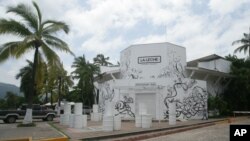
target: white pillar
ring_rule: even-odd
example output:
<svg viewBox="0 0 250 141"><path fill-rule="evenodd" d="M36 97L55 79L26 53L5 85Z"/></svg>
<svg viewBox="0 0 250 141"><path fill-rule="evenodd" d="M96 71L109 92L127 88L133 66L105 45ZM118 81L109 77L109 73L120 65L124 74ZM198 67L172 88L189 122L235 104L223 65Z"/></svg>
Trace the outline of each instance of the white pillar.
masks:
<svg viewBox="0 0 250 141"><path fill-rule="evenodd" d="M87 127L87 115L83 115L83 128Z"/></svg>
<svg viewBox="0 0 250 141"><path fill-rule="evenodd" d="M113 116L104 116L103 119L103 131L107 131L108 132L113 131L113 126L114 122L112 121L114 121Z"/></svg>
<svg viewBox="0 0 250 141"><path fill-rule="evenodd" d="M114 119L114 130L120 130L121 128L121 118L118 114L118 116L115 116Z"/></svg>
<svg viewBox="0 0 250 141"><path fill-rule="evenodd" d="M105 114L107 116L113 116L113 112L114 108L113 102L108 102L106 103Z"/></svg>
<svg viewBox="0 0 250 141"><path fill-rule="evenodd" d="M83 128L83 115L74 115L74 128L80 129Z"/></svg>
<svg viewBox="0 0 250 141"><path fill-rule="evenodd" d="M82 115L82 103L75 103L74 112L74 114L78 115Z"/></svg>
<svg viewBox="0 0 250 141"><path fill-rule="evenodd" d="M93 106L93 113L98 113L98 106L99 105L95 104Z"/></svg>
<svg viewBox="0 0 250 141"><path fill-rule="evenodd" d="M140 115L136 115L135 118L135 126L138 127L142 127L142 124L141 126L142 122L142 116Z"/></svg>
<svg viewBox="0 0 250 141"><path fill-rule="evenodd" d="M176 123L176 102L171 102L173 103L169 103L169 125L175 125Z"/></svg>
<svg viewBox="0 0 250 141"><path fill-rule="evenodd" d="M67 103L65 103L64 106L64 114L70 114L71 112L71 105Z"/></svg>
<svg viewBox="0 0 250 141"><path fill-rule="evenodd" d="M74 114L70 114L69 117L69 127L72 127L70 128L74 127Z"/></svg>
<svg viewBox="0 0 250 141"><path fill-rule="evenodd" d="M60 117L60 124L63 125L64 118L64 114L61 114Z"/></svg>
<svg viewBox="0 0 250 141"><path fill-rule="evenodd" d="M146 115L142 115L142 119L141 122L142 120L141 126L142 124L142 128L150 128L152 124L152 115L148 114L144 114Z"/></svg>

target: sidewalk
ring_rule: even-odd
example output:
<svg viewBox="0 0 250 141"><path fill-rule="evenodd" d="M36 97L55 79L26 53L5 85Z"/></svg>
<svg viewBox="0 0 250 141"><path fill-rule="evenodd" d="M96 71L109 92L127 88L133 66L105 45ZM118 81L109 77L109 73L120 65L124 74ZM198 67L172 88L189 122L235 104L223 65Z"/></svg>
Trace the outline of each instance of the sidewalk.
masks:
<svg viewBox="0 0 250 141"><path fill-rule="evenodd" d="M64 137L64 135L62 134L45 122L38 121L34 123L36 123L36 127L17 127L17 125L21 122L13 124L8 124L0 123L0 140L12 139L28 137L32 137L33 140L38 140L51 138Z"/></svg>
<svg viewBox="0 0 250 141"><path fill-rule="evenodd" d="M70 128L67 126L60 125L57 119L49 124L46 122L36 121L36 127L16 127L21 122L14 124L5 124L0 121L0 140L3 140L17 138L31 137L35 140L39 140L51 138L55 138L64 137L65 135L69 137L71 141L82 140L108 140L120 138L131 138L131 136L142 136L153 134L158 134L161 132L179 132L185 130L190 130L220 123L227 123L229 119L225 118L221 119L197 120L192 120L181 122L179 122L175 125L168 125L168 122L164 121L158 122L153 122L152 127L148 129L138 128L135 127L135 121L122 121L122 127L120 131L106 132L102 131L102 122L88 121L88 127L84 129L78 129ZM234 122L238 120L243 120L240 118L233 118L233 120L229 120Z"/></svg>
<svg viewBox="0 0 250 141"><path fill-rule="evenodd" d="M69 128L68 126L64 126L54 122L53 125L64 133L71 138L69 139L72 140L103 140L120 137L124 137L143 134L162 131L169 130L184 128L189 128L189 130L193 128L197 128L198 126L202 127L203 126L207 126L215 124L215 122L228 122L228 119L210 119L208 120L191 120L183 122L179 122L178 121L176 125L168 125L168 122L164 121L160 122L153 122L152 127L148 129L139 128L135 127L135 122L133 121L124 121L123 120L121 128L122 127L120 131L106 132L102 131L102 122L100 122L88 121L88 127L84 129L79 129Z"/></svg>

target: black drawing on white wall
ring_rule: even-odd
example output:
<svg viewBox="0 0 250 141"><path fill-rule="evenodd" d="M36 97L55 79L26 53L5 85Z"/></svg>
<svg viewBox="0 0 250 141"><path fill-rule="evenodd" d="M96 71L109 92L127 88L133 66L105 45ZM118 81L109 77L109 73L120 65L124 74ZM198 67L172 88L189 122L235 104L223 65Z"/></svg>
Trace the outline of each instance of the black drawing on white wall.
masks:
<svg viewBox="0 0 250 141"><path fill-rule="evenodd" d="M99 112L100 112L104 113L105 109L105 104L108 100L109 102L113 101L114 95L115 94L114 89L111 88L109 83L104 83L102 88L100 89L101 99L102 99L99 107Z"/></svg>
<svg viewBox="0 0 250 141"><path fill-rule="evenodd" d="M171 98L167 96L164 100L164 103L167 108L166 112L164 114L166 119L167 118L168 118L169 113L168 112L169 107L169 103L176 102L176 115L177 117L181 116L181 113L184 116L182 117L187 119L197 115L202 117L202 119L207 119L207 113L206 115L207 109L206 110L207 104L207 95L206 91L202 88L198 86L194 86L196 87L192 88L191 93L181 101L179 99L175 99L175 97L171 97Z"/></svg>
<svg viewBox="0 0 250 141"><path fill-rule="evenodd" d="M194 116L199 116L203 118L201 119L207 119L207 108L206 110L207 104L207 92L202 87L198 86L196 80L189 79L185 79L186 77L184 73L184 70L180 60L179 57L176 57L175 53L172 52L169 57L170 59L168 66L164 68L158 77L159 78L175 77L174 84L172 85L167 86L167 94L165 98L164 99L164 103L167 109L164 113L165 118L168 118L169 114L169 103L175 102L176 104L176 116L178 117L183 116L183 118L190 118ZM181 91L186 95L181 101L179 97L178 96L178 92Z"/></svg>
<svg viewBox="0 0 250 141"><path fill-rule="evenodd" d="M135 114L132 112L130 104L134 103L134 101L132 97L130 97L124 96L123 99L125 100L119 100L115 105L115 110L119 113L115 114L115 116L120 115L128 115L132 117L135 117Z"/></svg>
<svg viewBox="0 0 250 141"><path fill-rule="evenodd" d="M131 64L130 60L131 56L131 50L127 50L122 54L121 63L121 72L122 78L127 79L142 79L143 77L141 76L142 72L142 70L136 68L132 68L130 62Z"/></svg>
<svg viewBox="0 0 250 141"><path fill-rule="evenodd" d="M174 51L169 50L167 54L167 58L169 59L168 64L166 67L162 68L158 76L156 77L159 78L167 78L174 77L181 78L185 78L185 76L183 66L181 62L181 57L176 55L176 52Z"/></svg>

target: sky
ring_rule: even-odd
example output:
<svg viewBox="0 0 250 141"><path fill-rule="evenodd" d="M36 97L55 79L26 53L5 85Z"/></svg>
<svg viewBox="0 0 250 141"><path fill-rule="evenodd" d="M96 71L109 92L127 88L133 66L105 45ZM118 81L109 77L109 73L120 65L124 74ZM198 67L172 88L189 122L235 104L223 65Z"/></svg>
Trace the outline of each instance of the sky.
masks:
<svg viewBox="0 0 250 141"><path fill-rule="evenodd" d="M221 56L225 56L229 54L233 54L234 49L238 46L232 46L232 42L242 38L244 33L249 33L250 23L250 0L41 0L37 2L42 12L44 20L50 19L62 21L66 22L70 27L69 34L58 33L57 36L64 40L77 57L84 55L91 62L96 55L100 53L110 57L110 61L115 64L120 60L120 51L133 44L142 44L149 43L168 42L185 47L188 61L212 54L217 54ZM0 82L9 83L19 86L21 81L14 78L20 69L26 65L26 59L33 60L33 56L34 52L31 51L19 59L10 58L4 62L0 64ZM32 0L0 0L0 18L13 18L19 20L23 20L12 14L6 12L6 7L16 5L20 3L24 3L32 6ZM73 69L71 67L74 57L68 54L57 51L60 57L66 70L70 73ZM0 45L6 42L21 39L10 35L0 35ZM236 54L241 57L245 56L242 54Z"/></svg>

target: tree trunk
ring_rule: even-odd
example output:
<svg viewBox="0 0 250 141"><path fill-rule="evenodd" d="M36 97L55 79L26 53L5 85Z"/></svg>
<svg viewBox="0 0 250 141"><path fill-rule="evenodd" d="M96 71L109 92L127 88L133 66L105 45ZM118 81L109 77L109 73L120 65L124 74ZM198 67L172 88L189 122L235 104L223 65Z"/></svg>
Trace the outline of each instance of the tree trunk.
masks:
<svg viewBox="0 0 250 141"><path fill-rule="evenodd" d="M35 48L35 52L33 64L32 73L32 86L31 84L32 88L30 89L30 93L28 95L28 103L26 111L25 117L23 121L23 124L27 124L32 123L32 110L33 98L35 94L36 96L36 72L38 61L38 47L40 46L36 46Z"/></svg>
<svg viewBox="0 0 250 141"><path fill-rule="evenodd" d="M46 89L45 103L46 105L48 102L48 93Z"/></svg>
<svg viewBox="0 0 250 141"><path fill-rule="evenodd" d="M52 90L51 90L50 94L51 92L50 97L51 107L53 105L53 101L52 94Z"/></svg>
<svg viewBox="0 0 250 141"><path fill-rule="evenodd" d="M61 103L61 76L59 76L59 80L58 89L58 104L59 108L61 105L60 101Z"/></svg>
<svg viewBox="0 0 250 141"><path fill-rule="evenodd" d="M57 114L60 115L61 114L60 110L61 112L61 76L59 76L58 80L59 78L58 91L58 108L57 111L58 109Z"/></svg>

